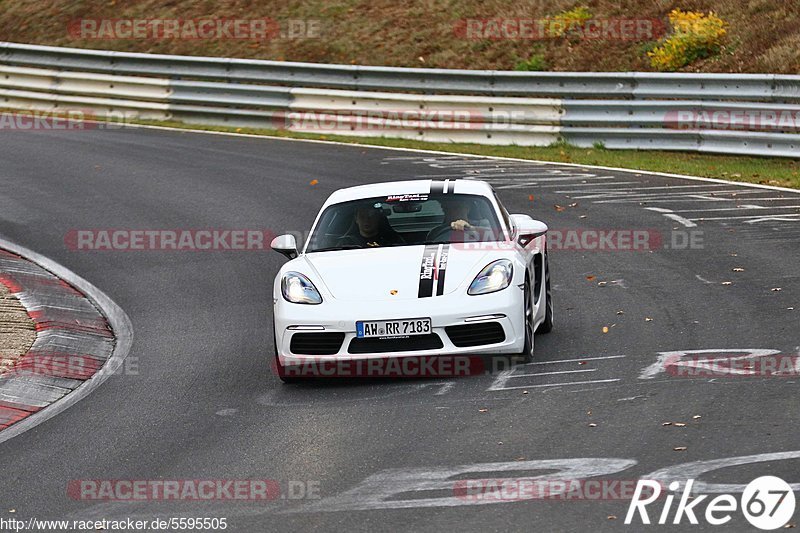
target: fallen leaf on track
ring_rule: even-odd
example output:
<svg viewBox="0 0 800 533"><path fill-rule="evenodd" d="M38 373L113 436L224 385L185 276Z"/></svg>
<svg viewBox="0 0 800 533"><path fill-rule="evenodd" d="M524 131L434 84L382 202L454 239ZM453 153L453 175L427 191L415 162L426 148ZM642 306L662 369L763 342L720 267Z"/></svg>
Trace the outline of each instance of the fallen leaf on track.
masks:
<svg viewBox="0 0 800 533"><path fill-rule="evenodd" d="M604 326L602 329L603 334L608 333L609 329L607 326Z"/></svg>
<svg viewBox="0 0 800 533"><path fill-rule="evenodd" d="M554 207L557 212L560 212L565 210L565 207L561 206L557 204L554 204Z"/></svg>

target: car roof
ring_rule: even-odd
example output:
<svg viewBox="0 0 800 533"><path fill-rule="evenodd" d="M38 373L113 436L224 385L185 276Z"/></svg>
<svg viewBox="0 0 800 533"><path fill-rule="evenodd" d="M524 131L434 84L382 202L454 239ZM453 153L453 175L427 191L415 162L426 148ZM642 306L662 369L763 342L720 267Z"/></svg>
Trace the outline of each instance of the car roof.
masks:
<svg viewBox="0 0 800 533"><path fill-rule="evenodd" d="M395 195L412 194L426 194L443 190L446 183L448 193L463 194L471 194L492 197L493 191L490 185L484 181L474 180L411 180L375 183L340 189L331 194L325 204L328 205L366 198Z"/></svg>

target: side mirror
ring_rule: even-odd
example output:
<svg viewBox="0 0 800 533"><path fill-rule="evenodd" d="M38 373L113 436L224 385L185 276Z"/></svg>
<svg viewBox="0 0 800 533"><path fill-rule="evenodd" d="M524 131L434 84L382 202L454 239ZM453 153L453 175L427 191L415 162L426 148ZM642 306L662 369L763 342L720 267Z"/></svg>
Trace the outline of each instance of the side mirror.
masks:
<svg viewBox="0 0 800 533"><path fill-rule="evenodd" d="M548 226L543 222L533 219L529 216L524 214L515 214L510 216L515 227L517 240L521 246L525 246L532 240L542 235L546 234L548 230Z"/></svg>
<svg viewBox="0 0 800 533"><path fill-rule="evenodd" d="M290 234L286 234L274 238L271 242L271 248L285 256L289 259L295 259L298 255L297 244L294 236Z"/></svg>

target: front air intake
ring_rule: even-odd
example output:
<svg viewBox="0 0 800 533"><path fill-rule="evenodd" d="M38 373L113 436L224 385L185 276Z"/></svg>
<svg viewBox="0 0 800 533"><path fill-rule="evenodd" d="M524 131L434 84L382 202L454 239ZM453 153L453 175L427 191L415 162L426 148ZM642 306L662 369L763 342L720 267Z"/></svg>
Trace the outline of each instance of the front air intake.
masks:
<svg viewBox="0 0 800 533"><path fill-rule="evenodd" d="M502 325L497 322L485 322L465 325L449 326L445 327L445 330L452 343L457 347L472 347L500 343L505 340L505 334Z"/></svg>
<svg viewBox="0 0 800 533"><path fill-rule="evenodd" d="M338 353L341 347L345 337L345 333L329 332L323 333L296 333L291 337L290 350L293 354L300 355L332 355Z"/></svg>

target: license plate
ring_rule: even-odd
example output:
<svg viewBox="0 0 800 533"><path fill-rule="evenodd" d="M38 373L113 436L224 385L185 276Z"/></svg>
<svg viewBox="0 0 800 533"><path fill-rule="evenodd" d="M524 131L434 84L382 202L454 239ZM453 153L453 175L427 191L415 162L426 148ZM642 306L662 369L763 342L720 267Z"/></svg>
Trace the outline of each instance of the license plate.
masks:
<svg viewBox="0 0 800 533"><path fill-rule="evenodd" d="M356 321L357 338L380 337L404 337L414 335L422 335L431 333L431 318L415 318L413 319L387 320L385 321Z"/></svg>

